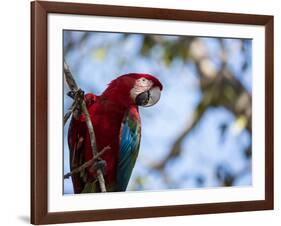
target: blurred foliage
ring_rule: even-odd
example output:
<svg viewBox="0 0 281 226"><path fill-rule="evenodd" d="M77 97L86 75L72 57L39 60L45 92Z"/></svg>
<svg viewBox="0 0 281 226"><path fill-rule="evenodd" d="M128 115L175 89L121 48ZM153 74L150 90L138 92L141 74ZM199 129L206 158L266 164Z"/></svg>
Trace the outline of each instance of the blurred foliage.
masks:
<svg viewBox="0 0 281 226"><path fill-rule="evenodd" d="M103 67L111 68L110 59L112 52L116 54L114 59L121 68L132 63L132 57L127 53L134 52L139 62L145 60L151 63L151 72L159 72L162 67L168 71L178 62L183 67L187 67L196 74L198 85L192 85L200 94L199 100L192 109L192 114L186 114L187 119L180 132L171 142L169 150L151 164L146 164L142 173L134 171L130 186L130 190L144 190L149 183L157 183L149 179L151 174L156 178L160 177L169 188L177 188L183 186L185 181L193 180L193 187L205 187L208 177L212 178L218 186L232 186L247 174L249 179L244 183L247 185L251 184L251 164L252 152L251 148L252 118L252 112L251 81L245 81L246 74L251 74L251 40L243 39L205 38L186 36L139 35L133 34L118 34L115 38L102 40L102 35L98 36L99 32L73 32L68 32L64 37L64 55L70 62L75 74L79 74L78 69L83 59L91 57L96 61L101 62ZM188 153L184 152L184 144L192 135L212 109L224 109L236 118L230 123L229 120L221 122L218 126L221 144L223 144L230 133L235 137L242 133L248 133L248 143L242 151L244 159L239 170L233 170L228 162L218 162L210 176L203 173L188 172L178 177L170 175L167 171L171 171L173 163ZM139 40L133 50L126 46L134 39ZM160 78L165 87L169 87L169 80L164 76ZM99 88L97 84L92 84L91 89L101 91L104 87ZM80 51L79 57L74 57L75 51ZM224 158L231 162L231 156ZM85 85L85 91L90 89ZM237 55L233 57L233 51ZM202 140L209 138L205 136ZM117 71L114 76L118 75Z"/></svg>

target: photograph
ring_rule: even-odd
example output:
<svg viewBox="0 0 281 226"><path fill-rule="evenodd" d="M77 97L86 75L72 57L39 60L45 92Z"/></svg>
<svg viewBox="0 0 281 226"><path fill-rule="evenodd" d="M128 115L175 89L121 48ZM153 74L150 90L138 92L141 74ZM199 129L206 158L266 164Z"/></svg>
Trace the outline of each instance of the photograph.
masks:
<svg viewBox="0 0 281 226"><path fill-rule="evenodd" d="M274 163L273 159L274 81L273 69L274 55L274 15L236 13L197 10L55 2L36 1L31 3L31 196L31 222L35 224L47 224L176 216L266 210L274 209Z"/></svg>
<svg viewBox="0 0 281 226"><path fill-rule="evenodd" d="M65 75L63 79L63 156L63 195L87 193L164 191L174 189L212 189L224 187L248 187L252 185L252 44L251 38L240 38L210 37L158 34L76 30L63 29L63 58Z"/></svg>

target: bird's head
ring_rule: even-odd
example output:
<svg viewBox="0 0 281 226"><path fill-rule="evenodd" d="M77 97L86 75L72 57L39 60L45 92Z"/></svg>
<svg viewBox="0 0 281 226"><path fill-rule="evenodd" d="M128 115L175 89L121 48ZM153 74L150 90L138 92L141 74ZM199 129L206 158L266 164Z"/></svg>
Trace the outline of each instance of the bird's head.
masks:
<svg viewBox="0 0 281 226"><path fill-rule="evenodd" d="M147 107L151 106L155 104L159 101L162 89L162 85L158 79L151 75L147 74L132 73L120 76L111 82L108 87L102 95L124 106L136 105L140 106Z"/></svg>

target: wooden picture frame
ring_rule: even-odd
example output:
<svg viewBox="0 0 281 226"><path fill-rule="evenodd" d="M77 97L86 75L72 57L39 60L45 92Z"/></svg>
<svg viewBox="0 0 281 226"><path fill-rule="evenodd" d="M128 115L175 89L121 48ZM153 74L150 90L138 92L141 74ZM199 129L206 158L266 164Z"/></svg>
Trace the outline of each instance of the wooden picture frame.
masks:
<svg viewBox="0 0 281 226"><path fill-rule="evenodd" d="M45 224L122 219L186 215L243 211L266 210L273 209L273 141L274 137L273 130L273 40L273 16L209 12L167 9L132 7L101 5L55 2L36 1L31 3L31 224ZM126 208L115 209L60 212L49 212L48 209L48 94L48 58L47 54L48 32L48 13L59 14L67 14L95 16L110 16L128 18L135 18L156 19L178 21L188 21L218 23L250 25L260 25L265 27L265 101L265 200L197 204L150 207Z"/></svg>

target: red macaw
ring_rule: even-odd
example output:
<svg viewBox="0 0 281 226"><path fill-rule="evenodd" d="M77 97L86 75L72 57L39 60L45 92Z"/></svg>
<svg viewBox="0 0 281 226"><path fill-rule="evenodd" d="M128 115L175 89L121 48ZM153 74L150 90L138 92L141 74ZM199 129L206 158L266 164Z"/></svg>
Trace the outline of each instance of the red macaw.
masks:
<svg viewBox="0 0 281 226"><path fill-rule="evenodd" d="M125 191L127 186L138 155L141 136L141 124L138 106L142 106L147 107L156 104L160 98L162 86L159 80L151 75L147 74L130 73L121 76L110 82L105 91L99 96L92 94L85 94L85 100L94 129L96 137L97 150L100 151L106 146L110 146L110 149L103 153L101 157L106 163L104 175L107 191ZM68 141L70 153L70 165L71 171L92 158L92 152L88 130L85 122L85 118L83 114L79 116L73 115L70 124L68 134ZM96 172L92 166L83 171L72 175L74 193L80 193L99 192L99 185L96 180Z"/></svg>

